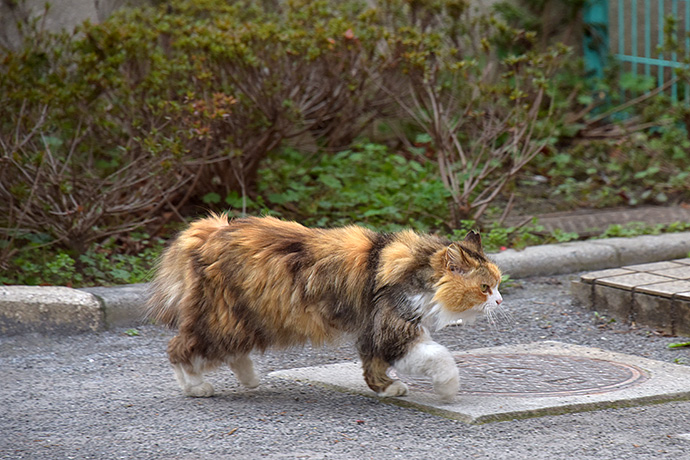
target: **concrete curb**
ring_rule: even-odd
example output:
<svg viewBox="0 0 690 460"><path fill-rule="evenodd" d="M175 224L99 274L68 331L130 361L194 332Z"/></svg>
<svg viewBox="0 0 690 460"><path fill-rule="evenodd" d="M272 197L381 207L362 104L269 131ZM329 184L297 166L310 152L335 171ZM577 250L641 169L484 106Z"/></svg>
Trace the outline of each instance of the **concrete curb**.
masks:
<svg viewBox="0 0 690 460"><path fill-rule="evenodd" d="M554 244L529 247L521 251L511 249L490 256L504 272L514 278L523 278L533 276L546 276L609 268L683 258L690 254L690 232L641 236L630 238L613 238L580 242Z"/></svg>
<svg viewBox="0 0 690 460"><path fill-rule="evenodd" d="M143 306L146 296L147 283L123 286L76 289L63 287L13 286L0 286L0 335L11 335L34 332L67 334L98 331L116 327L132 327L143 323ZM682 258L687 257L690 252L690 232L628 238L616 238L530 247L520 251L510 249L490 256L500 266L504 273L514 279L571 273Z"/></svg>
<svg viewBox="0 0 690 460"><path fill-rule="evenodd" d="M0 336L28 333L70 334L101 331L109 328L135 326L143 323L143 306L146 296L147 283L123 286L76 289L58 286L0 286Z"/></svg>
<svg viewBox="0 0 690 460"><path fill-rule="evenodd" d="M92 332L102 330L104 326L103 318L104 306L91 294L74 289L56 286L6 286L0 288L0 334L5 335L34 332L57 333L71 333Z"/></svg>

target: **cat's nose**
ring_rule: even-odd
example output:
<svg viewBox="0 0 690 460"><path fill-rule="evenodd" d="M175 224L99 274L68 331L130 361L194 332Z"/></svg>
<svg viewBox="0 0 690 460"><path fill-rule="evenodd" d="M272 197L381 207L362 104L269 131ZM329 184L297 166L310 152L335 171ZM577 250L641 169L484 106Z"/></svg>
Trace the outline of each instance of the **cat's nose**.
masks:
<svg viewBox="0 0 690 460"><path fill-rule="evenodd" d="M502 296L498 295L500 296L496 299L496 303L498 307L503 301Z"/></svg>

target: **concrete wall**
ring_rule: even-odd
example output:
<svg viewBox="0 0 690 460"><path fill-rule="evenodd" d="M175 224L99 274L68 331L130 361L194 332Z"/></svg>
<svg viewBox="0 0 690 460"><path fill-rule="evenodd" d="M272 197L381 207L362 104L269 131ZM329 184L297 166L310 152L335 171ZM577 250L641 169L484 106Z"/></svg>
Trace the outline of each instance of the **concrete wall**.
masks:
<svg viewBox="0 0 690 460"><path fill-rule="evenodd" d="M52 0L43 24L47 31L57 31L61 29L71 30L77 25L86 20L97 23L105 19L117 9L127 6L136 6L151 2L148 0ZM46 0L0 0L0 45L16 48L22 42L22 35L17 26L16 22L42 16L46 9Z"/></svg>

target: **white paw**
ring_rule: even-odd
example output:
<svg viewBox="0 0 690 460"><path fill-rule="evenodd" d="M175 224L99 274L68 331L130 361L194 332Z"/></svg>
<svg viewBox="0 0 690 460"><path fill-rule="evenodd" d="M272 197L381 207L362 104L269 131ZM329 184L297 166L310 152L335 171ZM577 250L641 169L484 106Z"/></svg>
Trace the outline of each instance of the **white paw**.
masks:
<svg viewBox="0 0 690 460"><path fill-rule="evenodd" d="M258 387L260 383L260 379L258 375L253 375L252 377L247 380L240 380L240 383L245 387L249 389L253 389Z"/></svg>
<svg viewBox="0 0 690 460"><path fill-rule="evenodd" d="M211 384L207 382L202 383L194 386L186 386L184 390L185 395L192 397L209 397L213 396L214 392L214 388Z"/></svg>
<svg viewBox="0 0 690 460"><path fill-rule="evenodd" d="M445 382L434 382L434 390L436 394L440 397L442 401L447 402L452 402L457 395L459 387L459 381L457 377L455 377Z"/></svg>
<svg viewBox="0 0 690 460"><path fill-rule="evenodd" d="M388 397L403 396L407 395L408 391L408 386L399 380L395 380L392 384L387 387L384 391L378 393L378 396L383 397Z"/></svg>

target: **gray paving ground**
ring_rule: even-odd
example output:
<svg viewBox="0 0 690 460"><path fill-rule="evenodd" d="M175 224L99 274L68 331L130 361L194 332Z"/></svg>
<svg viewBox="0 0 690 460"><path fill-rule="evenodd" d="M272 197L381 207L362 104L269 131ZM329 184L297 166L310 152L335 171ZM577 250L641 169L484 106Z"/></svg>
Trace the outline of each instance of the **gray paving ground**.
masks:
<svg viewBox="0 0 690 460"><path fill-rule="evenodd" d="M645 206L636 208L620 208L597 210L586 209L570 212L556 212L537 216L539 225L543 226L546 231L550 232L557 229L566 232L575 232L582 236L594 236L600 234L613 224L624 225L634 223L642 223L650 225L663 224L669 224L677 222L690 222L690 207L684 206ZM516 225L525 221L529 216L510 216L506 223L510 225Z"/></svg>
<svg viewBox="0 0 690 460"><path fill-rule="evenodd" d="M368 397L342 393L299 382L269 377L257 391L243 391L227 370L210 375L219 395L207 400L183 398L167 364L164 349L171 332L147 325L138 336L127 336L123 327L109 331L66 336L27 334L0 338L0 457L42 459L71 458L284 458L383 459L396 458L635 459L690 459L690 401L542 417L524 420L470 425L412 409L386 404ZM504 291L505 304L515 317L513 327L494 330L484 321L470 327L445 329L435 337L453 351L547 340L601 348L671 363L690 363L690 351L666 347L680 338L662 336L650 329L634 329L573 304L568 285L579 275L527 279ZM346 344L324 350L302 349L256 357L262 372L355 360L353 348Z"/></svg>

